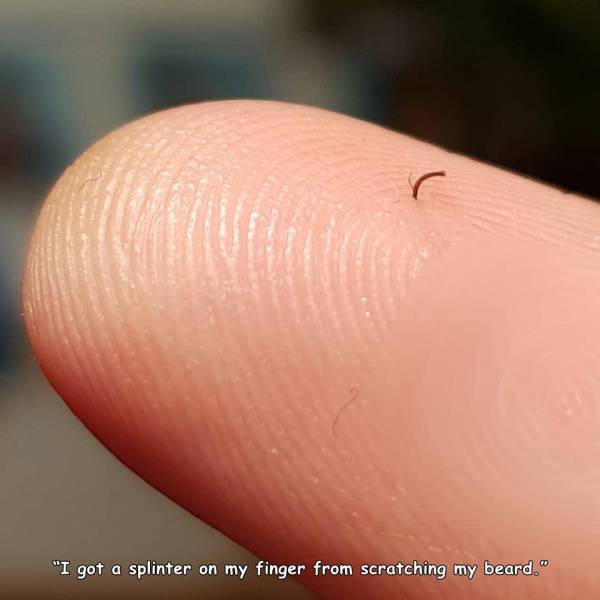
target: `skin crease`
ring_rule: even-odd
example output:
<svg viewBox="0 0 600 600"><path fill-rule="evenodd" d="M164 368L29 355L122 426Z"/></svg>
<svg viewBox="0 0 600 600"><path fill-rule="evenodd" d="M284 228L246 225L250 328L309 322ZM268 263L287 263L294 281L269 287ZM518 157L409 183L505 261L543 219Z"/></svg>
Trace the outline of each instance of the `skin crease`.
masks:
<svg viewBox="0 0 600 600"><path fill-rule="evenodd" d="M327 598L592 598L600 595L600 580L594 562L600 548L600 343L599 290L600 210L596 204L364 122L319 109L265 101L223 101L181 107L148 116L109 134L70 165L46 198L32 237L22 290L25 322L36 358L55 389L96 436L140 476L188 510L265 559L275 563L382 563L417 560L435 563L533 562L539 577L428 577L314 577L309 573L300 580ZM447 176L425 180L415 202L407 178L443 168Z"/></svg>

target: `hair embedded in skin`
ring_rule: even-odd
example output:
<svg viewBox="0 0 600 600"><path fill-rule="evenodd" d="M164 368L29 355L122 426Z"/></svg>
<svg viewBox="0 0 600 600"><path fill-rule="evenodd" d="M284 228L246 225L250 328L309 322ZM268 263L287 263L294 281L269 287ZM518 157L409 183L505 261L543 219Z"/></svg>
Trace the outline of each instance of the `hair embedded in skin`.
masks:
<svg viewBox="0 0 600 600"><path fill-rule="evenodd" d="M333 436L337 438L336 430L336 426L343 410L355 401L359 393L359 389L355 387L351 387L349 391L351 398L344 403L340 408L337 413L332 425L332 430Z"/></svg>
<svg viewBox="0 0 600 600"><path fill-rule="evenodd" d="M442 169L438 171L434 171L426 173L422 175L416 180L414 184L411 183L411 179L409 174L409 184L413 192L413 198L418 199L418 191L422 183L427 179L431 177L440 176L444 176L447 174Z"/></svg>
<svg viewBox="0 0 600 600"><path fill-rule="evenodd" d="M92 177L87 179L83 181L79 188L78 193L80 193L83 189L86 184L98 181L103 177L104 174L102 169L100 173L96 177Z"/></svg>

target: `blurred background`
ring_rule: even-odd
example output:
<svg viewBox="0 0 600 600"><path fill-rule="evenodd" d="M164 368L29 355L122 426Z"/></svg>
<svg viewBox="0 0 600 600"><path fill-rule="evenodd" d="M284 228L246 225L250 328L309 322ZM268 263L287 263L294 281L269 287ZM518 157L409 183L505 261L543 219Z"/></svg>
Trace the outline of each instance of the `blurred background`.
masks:
<svg viewBox="0 0 600 600"><path fill-rule="evenodd" d="M24 597L41 591L83 598L83 584L62 581L50 565L51 560L179 560L183 562L252 562L252 556L181 510L123 468L73 417L38 371L26 343L19 308L20 277L29 233L45 193L69 163L95 140L128 120L166 107L203 100L244 97L276 99L319 106L364 118L585 195L600 196L599 108L600 104L600 3L596 0L417 0L378 2L363 0L95 0L0 0L0 472L5 477L0 490L0 597ZM194 578L175 589L181 597L201 593L201 598L310 598L299 586L261 578L242 583ZM85 597L126 589L105 577L103 582L86 582ZM151 597L158 588L137 585L126 592Z"/></svg>

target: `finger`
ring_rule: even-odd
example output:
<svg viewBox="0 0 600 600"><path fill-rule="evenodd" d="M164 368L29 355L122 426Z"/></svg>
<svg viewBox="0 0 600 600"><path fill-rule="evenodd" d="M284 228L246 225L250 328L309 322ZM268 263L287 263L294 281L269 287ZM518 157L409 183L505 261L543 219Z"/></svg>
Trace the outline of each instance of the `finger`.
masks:
<svg viewBox="0 0 600 600"><path fill-rule="evenodd" d="M155 114L121 128L92 147L64 173L46 200L33 235L23 288L25 321L37 359L55 388L95 435L138 474L190 511L271 562L309 564L301 579L325 597L439 597L441 585L449 597L562 597L566 588L589 594L600 591L588 562L598 544L591 534L598 526L598 321L592 308L597 297L600 214L595 204L363 122L317 109L270 102L235 101L200 104ZM433 576L317 576L309 570L316 559L328 563L471 562L550 559L553 564L536 577L448 577L442 583ZM423 180L415 200L407 178L443 169L446 175Z"/></svg>

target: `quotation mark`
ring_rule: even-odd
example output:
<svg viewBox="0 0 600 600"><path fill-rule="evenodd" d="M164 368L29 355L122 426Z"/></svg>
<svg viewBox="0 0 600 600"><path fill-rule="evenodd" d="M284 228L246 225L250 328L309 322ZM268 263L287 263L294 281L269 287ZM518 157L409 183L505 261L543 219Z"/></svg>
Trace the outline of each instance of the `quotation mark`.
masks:
<svg viewBox="0 0 600 600"><path fill-rule="evenodd" d="M69 561L52 560L52 563L54 567L61 567L60 575L67 575L69 574L68 565L70 564Z"/></svg>
<svg viewBox="0 0 600 600"><path fill-rule="evenodd" d="M544 567L548 566L549 562L548 560L539 560L540 566ZM539 574L536 570L534 573L535 576L538 576Z"/></svg>

